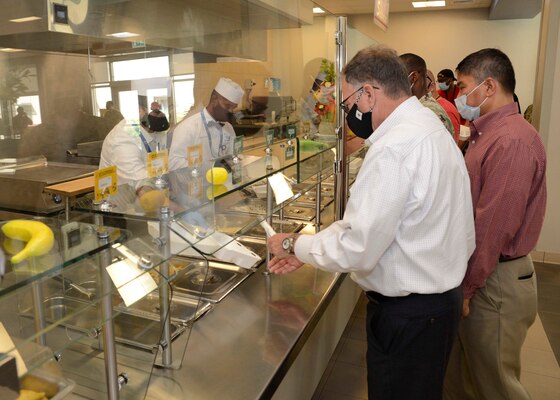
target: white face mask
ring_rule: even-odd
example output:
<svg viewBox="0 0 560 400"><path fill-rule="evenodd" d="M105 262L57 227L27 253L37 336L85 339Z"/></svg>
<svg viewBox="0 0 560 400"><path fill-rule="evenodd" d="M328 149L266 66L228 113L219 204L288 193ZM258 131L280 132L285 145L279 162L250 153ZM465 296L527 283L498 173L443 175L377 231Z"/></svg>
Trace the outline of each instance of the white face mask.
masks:
<svg viewBox="0 0 560 400"><path fill-rule="evenodd" d="M472 90L468 94L457 97L454 101L458 111L463 118L467 120L472 121L476 119L480 116L480 108L488 98L487 96L480 105L474 107L467 104L467 97L481 86L485 82L483 81Z"/></svg>
<svg viewBox="0 0 560 400"><path fill-rule="evenodd" d="M439 85L439 87L442 91L446 91L448 90L450 85L445 82L441 82L437 85Z"/></svg>

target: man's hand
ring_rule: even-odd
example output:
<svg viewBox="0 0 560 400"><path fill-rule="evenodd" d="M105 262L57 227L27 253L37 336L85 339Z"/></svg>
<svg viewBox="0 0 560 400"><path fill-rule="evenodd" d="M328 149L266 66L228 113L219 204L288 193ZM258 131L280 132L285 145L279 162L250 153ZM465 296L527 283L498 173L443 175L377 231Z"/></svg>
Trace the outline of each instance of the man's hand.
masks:
<svg viewBox="0 0 560 400"><path fill-rule="evenodd" d="M469 308L470 300L471 299L464 299L463 304L463 309L462 314L463 318L465 318L469 315L470 311L470 306Z"/></svg>
<svg viewBox="0 0 560 400"><path fill-rule="evenodd" d="M268 263L268 268L271 273L278 274L283 274L295 271L299 268L305 264L299 260L294 256L287 256L283 258L275 257Z"/></svg>
<svg viewBox="0 0 560 400"><path fill-rule="evenodd" d="M289 238L293 234L279 233L272 236L268 238L268 248L270 252L278 258L290 257L291 255L285 251L282 247L282 243L284 239Z"/></svg>

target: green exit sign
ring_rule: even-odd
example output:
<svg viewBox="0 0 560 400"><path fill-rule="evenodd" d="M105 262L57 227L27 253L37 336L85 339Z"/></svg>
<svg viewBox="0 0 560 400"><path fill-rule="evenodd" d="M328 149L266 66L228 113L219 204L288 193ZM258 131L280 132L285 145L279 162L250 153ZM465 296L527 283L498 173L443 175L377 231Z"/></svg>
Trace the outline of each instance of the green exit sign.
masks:
<svg viewBox="0 0 560 400"><path fill-rule="evenodd" d="M144 47L146 46L145 41L133 41L132 44L132 48L139 48Z"/></svg>

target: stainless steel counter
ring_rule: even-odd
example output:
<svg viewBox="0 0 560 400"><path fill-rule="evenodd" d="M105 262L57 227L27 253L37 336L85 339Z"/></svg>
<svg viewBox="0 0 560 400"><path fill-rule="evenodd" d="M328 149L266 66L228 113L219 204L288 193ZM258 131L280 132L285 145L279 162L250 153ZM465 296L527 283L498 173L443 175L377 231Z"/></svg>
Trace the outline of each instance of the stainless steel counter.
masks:
<svg viewBox="0 0 560 400"><path fill-rule="evenodd" d="M238 400L269 399L283 389L293 372L301 369L300 357L310 342L314 342L318 356L304 357L314 363L303 370L312 370L315 375L313 382L307 376L304 380L298 372L295 379L308 385L311 393L321 376L340 336L330 338L327 345L324 340L314 338L318 331L331 333L336 330L341 334L355 304L358 290L346 275L324 272L307 265L293 273L285 275L265 275L265 265L261 264L258 270L194 324L190 332L185 332L172 342L173 363L176 369L152 369L154 354L117 344L118 373L127 373L129 381L119 393L120 399L187 399L208 400L219 399ZM92 346L72 347L61 357L64 375L78 383L70 399L88 398L105 399L104 385L98 381L104 373L102 355ZM343 299L346 305L342 313L340 307L335 310L335 316L325 314L339 299L338 291L350 286L352 292ZM87 377L80 366L85 358L88 362ZM48 340L64 340L54 333ZM324 221L327 226L332 219L325 215Z"/></svg>
<svg viewBox="0 0 560 400"><path fill-rule="evenodd" d="M346 277L317 270L307 265L290 275L263 275L264 265L258 271L195 324L191 332L185 356L181 368L177 370L155 370L148 392L148 399L236 399L240 400L270 398L280 383L337 289ZM173 343L175 348L180 348L182 339Z"/></svg>

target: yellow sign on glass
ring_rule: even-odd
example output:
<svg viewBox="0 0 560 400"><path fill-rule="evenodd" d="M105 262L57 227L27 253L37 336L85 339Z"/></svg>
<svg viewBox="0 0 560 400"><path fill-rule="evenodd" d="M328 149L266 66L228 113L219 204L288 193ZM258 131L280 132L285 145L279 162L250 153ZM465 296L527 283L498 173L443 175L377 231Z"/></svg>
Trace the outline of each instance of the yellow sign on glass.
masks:
<svg viewBox="0 0 560 400"><path fill-rule="evenodd" d="M147 158L147 168L149 177L155 177L160 176L168 172L169 158L167 149L165 149L160 151L148 153Z"/></svg>
<svg viewBox="0 0 560 400"><path fill-rule="evenodd" d="M193 167L200 166L202 163L202 153L203 151L202 144L197 145L188 146L187 149L187 155L188 167Z"/></svg>
<svg viewBox="0 0 560 400"><path fill-rule="evenodd" d="M112 195L116 194L117 190L117 170L116 166L112 166L101 169L94 172L94 181L95 201L100 202L108 195Z"/></svg>

